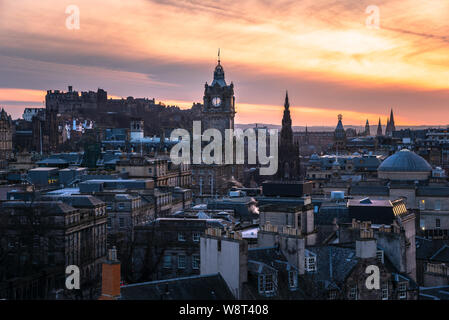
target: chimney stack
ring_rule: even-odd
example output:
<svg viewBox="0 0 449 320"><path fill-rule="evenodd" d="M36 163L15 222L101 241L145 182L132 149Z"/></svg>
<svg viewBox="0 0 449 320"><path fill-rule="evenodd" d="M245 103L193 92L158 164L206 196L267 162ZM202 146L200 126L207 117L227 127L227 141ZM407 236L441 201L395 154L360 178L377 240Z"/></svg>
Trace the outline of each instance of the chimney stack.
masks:
<svg viewBox="0 0 449 320"><path fill-rule="evenodd" d="M376 258L377 252L377 241L374 237L374 232L370 225L370 222L361 222L367 228L360 228L360 237L356 241L356 255L358 258L365 259Z"/></svg>
<svg viewBox="0 0 449 320"><path fill-rule="evenodd" d="M120 282L121 278L120 271L120 262L117 258L117 251L115 246L108 251L108 259L103 263L102 268L102 293L99 300L117 300L120 296Z"/></svg>

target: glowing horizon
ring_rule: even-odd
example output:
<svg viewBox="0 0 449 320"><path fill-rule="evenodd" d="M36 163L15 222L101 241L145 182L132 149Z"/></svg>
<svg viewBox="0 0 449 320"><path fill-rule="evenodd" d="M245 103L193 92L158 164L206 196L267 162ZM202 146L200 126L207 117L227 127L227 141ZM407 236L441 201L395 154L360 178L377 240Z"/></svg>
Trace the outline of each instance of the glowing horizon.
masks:
<svg viewBox="0 0 449 320"><path fill-rule="evenodd" d="M390 108L394 108L396 125L446 125L448 121L449 82L448 40L449 1L436 0L429 4L418 0L379 0L377 4L380 10L380 29L367 29L365 9L373 3L365 1L304 0L300 1L279 0L272 4L261 0L229 1L205 0L135 0L126 2L115 0L38 1L23 0L19 2L0 3L0 72L4 75L0 81L0 106L15 114L25 107L40 107L45 99L46 90L60 89L72 85L77 91L104 89L113 97L129 96L154 98L166 104L177 104L185 108L202 101L204 81L210 82L216 62L216 51L220 48L227 81L235 84L237 113L236 123L261 123L280 124L284 92L288 89L291 99L293 125L335 126L337 114L343 113L344 124L363 126L367 118L371 126L377 126L378 118L385 124ZM65 7L75 3L80 9L80 30L67 30Z"/></svg>

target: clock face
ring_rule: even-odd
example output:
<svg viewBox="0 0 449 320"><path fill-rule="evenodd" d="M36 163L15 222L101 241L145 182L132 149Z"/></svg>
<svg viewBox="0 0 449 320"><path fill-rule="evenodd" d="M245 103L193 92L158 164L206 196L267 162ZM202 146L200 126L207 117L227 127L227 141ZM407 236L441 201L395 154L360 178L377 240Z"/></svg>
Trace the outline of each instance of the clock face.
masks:
<svg viewBox="0 0 449 320"><path fill-rule="evenodd" d="M214 97L212 100L212 105L216 107L219 107L221 104L221 99L218 97Z"/></svg>

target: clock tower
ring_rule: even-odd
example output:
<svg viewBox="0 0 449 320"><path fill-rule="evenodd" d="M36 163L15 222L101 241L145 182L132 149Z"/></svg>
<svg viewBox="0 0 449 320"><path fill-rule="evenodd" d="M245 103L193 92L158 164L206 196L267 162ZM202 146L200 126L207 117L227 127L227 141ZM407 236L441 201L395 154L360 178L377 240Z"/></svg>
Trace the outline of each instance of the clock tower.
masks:
<svg viewBox="0 0 449 320"><path fill-rule="evenodd" d="M226 84L224 71L220 61L220 51L218 54L218 63L215 69L213 82L209 86L206 81L203 102L203 106L201 114L202 124L202 130L206 130L210 128L214 128L220 130L224 138L225 129L234 129L235 105L234 86L232 81L230 85Z"/></svg>

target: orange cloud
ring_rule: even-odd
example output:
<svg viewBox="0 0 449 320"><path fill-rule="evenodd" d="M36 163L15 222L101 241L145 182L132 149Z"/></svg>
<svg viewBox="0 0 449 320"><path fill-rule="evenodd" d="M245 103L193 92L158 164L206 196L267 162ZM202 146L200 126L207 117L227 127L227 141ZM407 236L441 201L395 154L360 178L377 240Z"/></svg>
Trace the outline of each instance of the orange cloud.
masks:
<svg viewBox="0 0 449 320"><path fill-rule="evenodd" d="M116 93L123 94L141 83L141 96L156 95L169 97L169 93L148 93L145 87L170 88L173 95L178 93L179 86L165 78L164 67L171 63L190 64L215 63L215 52L220 46L227 66L237 67L242 66L261 77L283 76L296 79L310 79L344 84L349 88L406 88L418 91L448 90L449 56L448 36L449 1L396 0L380 3L380 29L369 29L365 26L366 10L364 3L351 1L317 0L290 1L234 0L225 1L207 0L128 1L114 0L77 0L81 15L80 30L68 30L65 26L65 7L73 2L66 0L22 0L3 2L0 14L0 53L12 57L19 51L23 57L63 69L69 78L73 73L83 74L84 79L101 74L103 78L123 82L123 90ZM358 112L356 104L338 111L320 103L320 106L298 107L298 121L320 124L324 122L335 123L336 114L343 113L348 122L363 122L368 117L377 123L378 114ZM244 122L254 117L279 120L281 112L276 117L275 107L259 106L246 99L237 116L237 121ZM418 115L428 106L424 105L405 118L397 119L411 124L426 121L440 123L447 114ZM139 66L129 72L121 61L140 62ZM160 62L155 67L148 62L148 70L139 70L148 60ZM151 75L151 69L157 67L162 70L158 78ZM187 100L192 97L177 95L177 99ZM176 72L168 70L172 79L176 77ZM409 106L405 103L400 108L409 111ZM35 69L29 68L26 72L38 73ZM314 94L319 98L321 93L318 89Z"/></svg>

